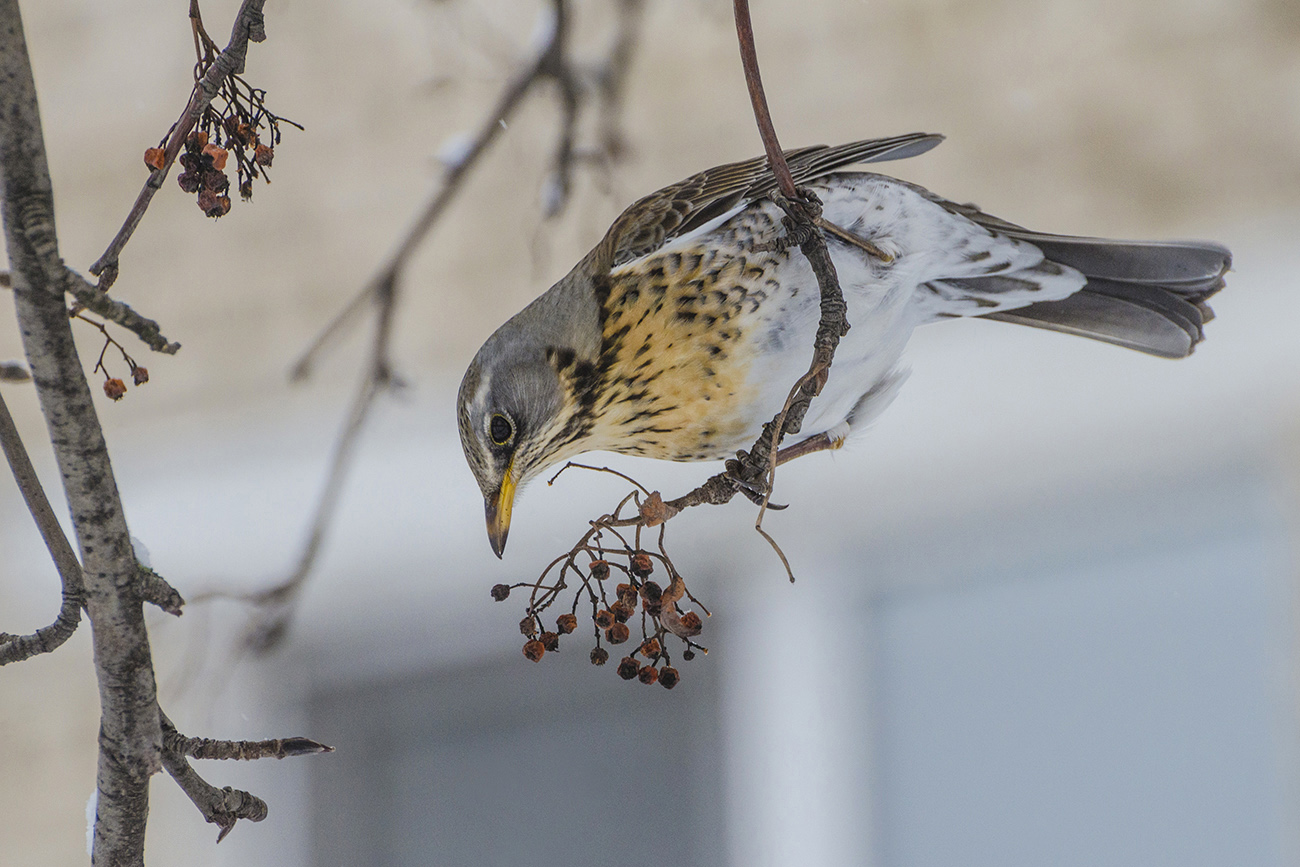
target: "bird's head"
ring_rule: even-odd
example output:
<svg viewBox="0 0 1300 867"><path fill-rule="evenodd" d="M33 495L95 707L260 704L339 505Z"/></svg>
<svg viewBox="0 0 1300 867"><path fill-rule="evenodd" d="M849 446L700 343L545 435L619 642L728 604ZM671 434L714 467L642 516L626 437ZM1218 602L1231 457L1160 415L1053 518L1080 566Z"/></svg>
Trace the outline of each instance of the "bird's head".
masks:
<svg viewBox="0 0 1300 867"><path fill-rule="evenodd" d="M464 452L484 497L488 534L493 551L501 558L505 547L516 491L560 458L566 422L572 415L571 387L557 361L555 348L541 345L505 328L487 341L470 365L460 387L458 399L458 426Z"/></svg>

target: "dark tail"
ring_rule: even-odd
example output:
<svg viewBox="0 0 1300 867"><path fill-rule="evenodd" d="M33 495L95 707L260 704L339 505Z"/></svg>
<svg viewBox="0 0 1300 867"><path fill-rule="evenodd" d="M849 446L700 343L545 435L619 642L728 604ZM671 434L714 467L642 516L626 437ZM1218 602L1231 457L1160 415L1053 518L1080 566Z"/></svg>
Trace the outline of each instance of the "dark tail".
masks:
<svg viewBox="0 0 1300 867"><path fill-rule="evenodd" d="M1130 242L1001 230L1039 247L1049 259L1076 269L1089 279L1080 291L1064 300L1041 302L1010 311L989 314L983 317L1084 336L1167 358L1186 358L1203 338L1203 324L1214 317L1206 301L1224 286L1224 276L1231 266L1230 250L1213 242Z"/></svg>

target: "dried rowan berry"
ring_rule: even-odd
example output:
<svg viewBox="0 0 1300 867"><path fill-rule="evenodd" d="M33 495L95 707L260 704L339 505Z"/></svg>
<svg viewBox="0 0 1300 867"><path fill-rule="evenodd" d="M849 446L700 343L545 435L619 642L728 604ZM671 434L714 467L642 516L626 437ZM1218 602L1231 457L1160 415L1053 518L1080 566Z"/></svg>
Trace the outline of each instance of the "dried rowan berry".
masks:
<svg viewBox="0 0 1300 867"><path fill-rule="evenodd" d="M640 591L642 598L647 601L653 603L657 603L660 599L662 595L662 588L655 581L646 581L641 586Z"/></svg>
<svg viewBox="0 0 1300 867"><path fill-rule="evenodd" d="M593 619L596 626L602 629L609 629L615 622L615 616L612 611L607 609L596 612Z"/></svg>
<svg viewBox="0 0 1300 867"><path fill-rule="evenodd" d="M647 657L657 657L661 654L662 650L660 643L656 638L652 638L642 644L640 652Z"/></svg>
<svg viewBox="0 0 1300 867"><path fill-rule="evenodd" d="M135 385L138 386L147 383L149 379L148 369L142 366L136 365L132 367L131 371Z"/></svg>
<svg viewBox="0 0 1300 867"><path fill-rule="evenodd" d="M602 666L608 661L609 655L605 648L597 647L590 652L590 660L593 665Z"/></svg>
<svg viewBox="0 0 1300 867"><path fill-rule="evenodd" d="M662 606L657 602L651 602L648 600L643 600L641 606L643 611L648 615L652 617L657 618L662 614Z"/></svg>
<svg viewBox="0 0 1300 867"><path fill-rule="evenodd" d="M195 130L186 138L186 148L191 152L197 152L202 150L208 142L208 137L206 132Z"/></svg>
<svg viewBox="0 0 1300 867"><path fill-rule="evenodd" d="M224 216L230 210L230 199L225 196L221 196L209 189L205 188L199 191L198 198L198 205L205 214L211 217L217 217Z"/></svg>
<svg viewBox="0 0 1300 867"><path fill-rule="evenodd" d="M545 653L545 648L541 640L533 639L526 642L523 647L523 655L532 662L539 662Z"/></svg>
<svg viewBox="0 0 1300 867"><path fill-rule="evenodd" d="M266 167L271 167L274 154L273 148L264 144L258 144L255 149L254 154L254 161L259 165Z"/></svg>
<svg viewBox="0 0 1300 867"><path fill-rule="evenodd" d="M604 560L593 560L589 566L591 577L599 582L608 579L610 572L610 567L608 562Z"/></svg>
<svg viewBox="0 0 1300 867"><path fill-rule="evenodd" d="M638 673L638 677L641 682L648 685L657 682L659 675L657 669L648 665L641 668Z"/></svg>
<svg viewBox="0 0 1300 867"><path fill-rule="evenodd" d="M523 618L520 622L519 627L522 634L529 637L534 636L537 632L537 626L534 618L530 615Z"/></svg>
<svg viewBox="0 0 1300 867"><path fill-rule="evenodd" d="M626 622L635 612L635 607L622 600L620 600L612 605L610 609L616 621L620 623Z"/></svg>
<svg viewBox="0 0 1300 867"><path fill-rule="evenodd" d="M621 602L627 600L629 605L635 605L638 591L634 585L626 583L622 583L617 586L617 594Z"/></svg>
<svg viewBox="0 0 1300 867"><path fill-rule="evenodd" d="M554 632L546 631L541 633L539 639L542 643L545 649L549 651L557 651L559 648L559 635Z"/></svg>
<svg viewBox="0 0 1300 867"><path fill-rule="evenodd" d="M110 378L104 382L103 387L105 394L111 399L115 401L122 399L126 393L126 387L122 379Z"/></svg>
<svg viewBox="0 0 1300 867"><path fill-rule="evenodd" d="M240 184L239 191L242 199L247 200L251 199L253 192L251 179L245 179Z"/></svg>
<svg viewBox="0 0 1300 867"><path fill-rule="evenodd" d="M188 193L194 193L198 191L201 185L201 176L196 172L184 172L178 175L177 181L182 190Z"/></svg>
<svg viewBox="0 0 1300 867"><path fill-rule="evenodd" d="M193 153L187 152L182 154L177 158L180 165L187 171L196 171L202 167L202 162L199 156Z"/></svg>
<svg viewBox="0 0 1300 867"><path fill-rule="evenodd" d="M165 164L165 151L161 148L154 147L146 150L144 154L144 161L147 167L153 170L161 170Z"/></svg>
<svg viewBox="0 0 1300 867"><path fill-rule="evenodd" d="M575 631L577 624L577 619L575 615L571 613L561 614L557 619L557 628L560 633L565 634L569 634Z"/></svg>
<svg viewBox="0 0 1300 867"><path fill-rule="evenodd" d="M649 554L643 551L637 551L632 557L630 561L630 569L633 574L640 578L644 578L651 574L653 570L653 563Z"/></svg>
<svg viewBox="0 0 1300 867"><path fill-rule="evenodd" d="M627 641L630 636L630 630L625 623L616 623L607 629L605 633L606 638L612 645L617 645Z"/></svg>
<svg viewBox="0 0 1300 867"><path fill-rule="evenodd" d="M679 672L674 668L670 666L665 666L659 673L658 681L665 689L671 689L675 687L680 680Z"/></svg>
<svg viewBox="0 0 1300 867"><path fill-rule="evenodd" d="M511 589L509 585L502 583L497 583L491 589L491 595L494 600L499 602L507 599L510 593Z"/></svg>
<svg viewBox="0 0 1300 867"><path fill-rule="evenodd" d="M213 167L219 171L224 169L228 158L228 151L215 144L210 143L203 146L201 153L212 160Z"/></svg>
<svg viewBox="0 0 1300 867"><path fill-rule="evenodd" d="M680 625L683 631L686 636L694 636L699 634L702 630L702 621L699 615L693 611L687 613L680 618ZM682 632L673 631L681 636Z"/></svg>
<svg viewBox="0 0 1300 867"><path fill-rule="evenodd" d="M684 651L683 652L682 656L684 660L689 661L693 660L696 656L695 652L689 648Z"/></svg>
<svg viewBox="0 0 1300 867"><path fill-rule="evenodd" d="M208 169L203 171L200 175L203 187L219 194L225 193L229 188L229 179L223 172L212 169Z"/></svg>
<svg viewBox="0 0 1300 867"><path fill-rule="evenodd" d="M619 664L618 671L619 676L627 681L637 677L640 669L639 663L634 658L629 656L622 659Z"/></svg>

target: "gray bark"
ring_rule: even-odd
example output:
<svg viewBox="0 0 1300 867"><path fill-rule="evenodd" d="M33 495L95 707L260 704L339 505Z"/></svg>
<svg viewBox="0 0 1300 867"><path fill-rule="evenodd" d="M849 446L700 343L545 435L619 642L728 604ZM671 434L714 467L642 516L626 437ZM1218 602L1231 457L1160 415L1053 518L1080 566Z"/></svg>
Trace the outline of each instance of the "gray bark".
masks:
<svg viewBox="0 0 1300 867"><path fill-rule="evenodd" d="M142 865L149 777L160 769L161 733L149 643L141 603L136 595L137 569L110 461L89 388L75 347L65 304L66 273L58 252L52 195L35 90L17 0L0 0L0 193L16 310L25 350L60 471L81 556L101 702L97 784L99 792L92 861L96 865Z"/></svg>

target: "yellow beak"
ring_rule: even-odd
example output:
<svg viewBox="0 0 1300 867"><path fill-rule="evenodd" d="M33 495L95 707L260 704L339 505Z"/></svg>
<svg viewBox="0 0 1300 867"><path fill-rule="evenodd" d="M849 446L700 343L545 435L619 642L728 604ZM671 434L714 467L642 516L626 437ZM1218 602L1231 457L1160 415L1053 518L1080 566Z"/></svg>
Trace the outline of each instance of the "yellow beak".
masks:
<svg viewBox="0 0 1300 867"><path fill-rule="evenodd" d="M516 487L512 472L513 462L507 469L499 489L495 496L485 498L487 532L492 549L498 558L502 558L510 528L512 508Z"/></svg>

